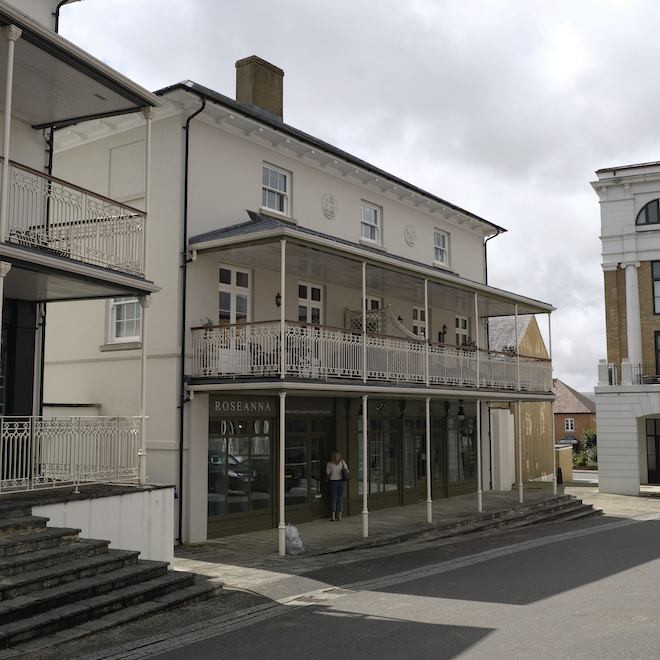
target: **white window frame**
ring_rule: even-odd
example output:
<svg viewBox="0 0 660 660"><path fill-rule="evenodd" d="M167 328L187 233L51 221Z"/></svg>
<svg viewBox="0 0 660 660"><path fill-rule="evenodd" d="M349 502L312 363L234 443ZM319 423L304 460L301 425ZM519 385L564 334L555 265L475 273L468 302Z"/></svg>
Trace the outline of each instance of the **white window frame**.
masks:
<svg viewBox="0 0 660 660"><path fill-rule="evenodd" d="M383 298L381 297L371 295L367 293L366 298L366 311L371 311L380 310L384 308L383 302Z"/></svg>
<svg viewBox="0 0 660 660"><path fill-rule="evenodd" d="M248 269L236 267L224 264L220 264L218 271L219 292L230 294L230 317L229 321L219 319L219 298L218 301L218 319L219 325L232 325L237 323L236 316L236 299L237 295L245 295L247 299L246 304L247 308L246 313L246 318L244 322L248 323L251 321L252 293L252 272ZM239 287L237 284L237 273L247 274L248 280L248 287ZM220 281L220 270L226 270L231 272L231 282L227 284Z"/></svg>
<svg viewBox="0 0 660 660"><path fill-rule="evenodd" d="M378 245L382 245L382 212L381 208L363 201L361 204L361 219L360 232L361 240L371 244Z"/></svg>
<svg viewBox="0 0 660 660"><path fill-rule="evenodd" d="M285 216L290 217L290 211L291 205L290 201L291 191L291 173L266 163L262 163L262 208L271 212L275 212ZM274 173L284 178L284 184L283 189L277 186L273 186L264 182L266 170L268 170L270 179L270 173ZM265 193L271 193L281 200L281 209L279 205L276 207L268 205L268 200Z"/></svg>
<svg viewBox="0 0 660 660"><path fill-rule="evenodd" d="M464 316L458 316L458 314L455 318L455 331L456 345L459 346L465 345L470 337L469 330L470 327L469 318Z"/></svg>
<svg viewBox="0 0 660 660"><path fill-rule="evenodd" d="M109 322L108 333L108 344L131 343L141 341L141 328L142 320L141 307L137 296L124 296L110 299L109 306L110 304L108 318ZM126 308L134 303L137 307L138 315L131 318L137 321L137 333L126 336L117 336L117 313L119 309Z"/></svg>
<svg viewBox="0 0 660 660"><path fill-rule="evenodd" d="M572 433L575 431L575 427L574 418L565 418L565 432L568 432Z"/></svg>
<svg viewBox="0 0 660 660"><path fill-rule="evenodd" d="M424 307L414 306L412 314L413 318L412 328L412 332L425 340L427 337L427 326L426 311Z"/></svg>
<svg viewBox="0 0 660 660"><path fill-rule="evenodd" d="M323 285L306 281L299 281L298 286L303 286L307 287L307 297L305 298L298 297L298 306L307 308L306 309L307 320L302 322L314 325L323 325L324 319L324 298L325 298ZM311 295L311 289L318 289L320 292L320 300L316 301L312 300ZM319 308L319 319L318 323L312 321L312 308ZM298 312L298 320L299 318L299 310Z"/></svg>
<svg viewBox="0 0 660 660"><path fill-rule="evenodd" d="M436 228L434 231L434 265L445 267L450 267L450 236L448 233ZM438 243L445 243L443 245Z"/></svg>

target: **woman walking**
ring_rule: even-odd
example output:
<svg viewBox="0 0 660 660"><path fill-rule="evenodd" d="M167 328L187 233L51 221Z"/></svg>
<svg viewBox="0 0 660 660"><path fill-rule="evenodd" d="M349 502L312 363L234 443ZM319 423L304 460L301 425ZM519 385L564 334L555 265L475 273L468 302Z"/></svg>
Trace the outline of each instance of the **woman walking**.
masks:
<svg viewBox="0 0 660 660"><path fill-rule="evenodd" d="M348 467L345 461L341 457L339 452L336 450L332 452L331 459L326 466L326 480L329 484L330 495L331 503L332 521L342 521L343 503L343 497L349 473Z"/></svg>

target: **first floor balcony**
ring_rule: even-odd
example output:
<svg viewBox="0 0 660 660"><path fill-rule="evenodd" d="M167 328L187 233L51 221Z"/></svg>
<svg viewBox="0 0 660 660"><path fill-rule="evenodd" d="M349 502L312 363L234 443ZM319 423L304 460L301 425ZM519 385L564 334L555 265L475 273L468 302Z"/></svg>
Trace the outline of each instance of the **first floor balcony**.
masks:
<svg viewBox="0 0 660 660"><path fill-rule="evenodd" d="M141 437L141 418L137 417L0 417L0 493L39 490L93 483L138 482L138 453Z"/></svg>
<svg viewBox="0 0 660 660"><path fill-rule="evenodd" d="M485 388L501 390L547 393L552 391L552 368L550 360L498 352L467 346L456 346L415 339L291 321L270 321L264 322L192 328L193 350L192 379L283 378L407 385L419 385L464 388Z"/></svg>
<svg viewBox="0 0 660 660"><path fill-rule="evenodd" d="M137 277L144 278L144 239L146 216L144 212L96 194L70 183L12 161L8 161L8 199L1 202L7 205L5 235L1 237L4 242L55 256Z"/></svg>

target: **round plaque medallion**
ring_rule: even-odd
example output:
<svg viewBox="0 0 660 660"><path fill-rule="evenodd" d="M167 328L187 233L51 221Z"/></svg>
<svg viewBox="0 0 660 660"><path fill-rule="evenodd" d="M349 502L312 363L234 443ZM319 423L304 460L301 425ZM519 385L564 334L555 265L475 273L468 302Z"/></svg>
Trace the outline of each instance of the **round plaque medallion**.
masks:
<svg viewBox="0 0 660 660"><path fill-rule="evenodd" d="M329 219L334 219L336 215L337 211L337 204L336 200L332 194L327 193L322 196L322 209L325 216Z"/></svg>
<svg viewBox="0 0 660 660"><path fill-rule="evenodd" d="M415 246L416 240L416 229L410 224L405 227L404 232L404 236L407 244L411 247Z"/></svg>

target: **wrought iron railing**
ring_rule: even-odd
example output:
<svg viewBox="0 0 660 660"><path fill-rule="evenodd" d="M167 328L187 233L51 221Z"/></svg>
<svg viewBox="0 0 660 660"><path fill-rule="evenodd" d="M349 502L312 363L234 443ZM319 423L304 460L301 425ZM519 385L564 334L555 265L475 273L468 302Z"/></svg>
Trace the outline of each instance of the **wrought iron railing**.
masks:
<svg viewBox="0 0 660 660"><path fill-rule="evenodd" d="M284 376L307 379L344 379L392 383L412 383L464 387L478 387L501 389L548 392L552 391L552 370L550 360L511 355L468 347L461 347L369 333L345 329L286 321L284 331ZM192 362L192 377L197 378L277 377L282 374L282 361L280 352L282 327L278 321L192 328L193 357Z"/></svg>
<svg viewBox="0 0 660 660"><path fill-rule="evenodd" d="M0 417L0 493L75 486L85 483L120 482L136 481L138 477L138 451L140 444L140 417L75 417L71 418L17 417Z"/></svg>
<svg viewBox="0 0 660 660"><path fill-rule="evenodd" d="M145 213L141 211L93 193L64 181L11 161L9 165L9 193L6 234L5 240L17 244L89 264L143 277Z"/></svg>
<svg viewBox="0 0 660 660"><path fill-rule="evenodd" d="M638 384L660 384L660 374L657 365L653 364L632 364L631 366L633 383Z"/></svg>

